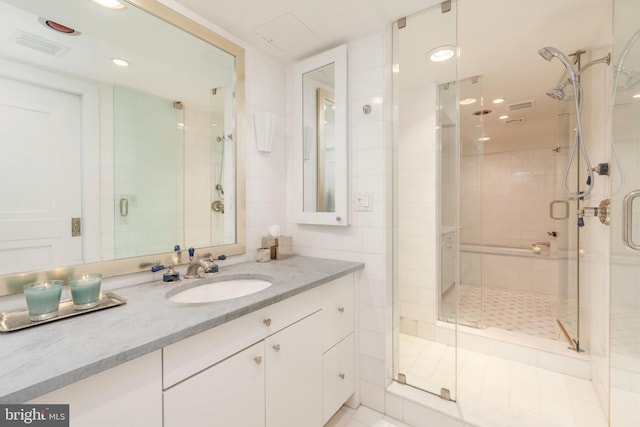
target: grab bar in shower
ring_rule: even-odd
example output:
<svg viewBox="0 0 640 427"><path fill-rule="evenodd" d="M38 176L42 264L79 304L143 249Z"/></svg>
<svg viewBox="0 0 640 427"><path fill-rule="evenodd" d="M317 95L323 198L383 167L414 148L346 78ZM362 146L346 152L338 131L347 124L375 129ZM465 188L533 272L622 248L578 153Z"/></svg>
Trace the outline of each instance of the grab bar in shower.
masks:
<svg viewBox="0 0 640 427"><path fill-rule="evenodd" d="M551 219L561 220L569 218L569 202L565 200L553 200L549 205L549 215ZM554 216L554 206L555 204L559 204L564 205L565 209L565 213L564 216L558 217Z"/></svg>
<svg viewBox="0 0 640 427"><path fill-rule="evenodd" d="M622 220L623 226L623 236L622 236L624 245L630 249L636 251L640 251L640 244L633 241L633 201L640 196L640 190L635 190L628 193L623 200Z"/></svg>

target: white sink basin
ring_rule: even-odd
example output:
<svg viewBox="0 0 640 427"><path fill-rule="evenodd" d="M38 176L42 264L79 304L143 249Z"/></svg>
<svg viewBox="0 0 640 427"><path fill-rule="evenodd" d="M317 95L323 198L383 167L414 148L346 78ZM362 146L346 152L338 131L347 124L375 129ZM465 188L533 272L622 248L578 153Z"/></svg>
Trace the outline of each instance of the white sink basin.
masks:
<svg viewBox="0 0 640 427"><path fill-rule="evenodd" d="M269 287L273 284L268 280L253 278L234 278L232 279L224 280L200 285L180 291L172 295L168 295L168 299L173 302L182 303L200 303L221 301L240 297L256 293Z"/></svg>

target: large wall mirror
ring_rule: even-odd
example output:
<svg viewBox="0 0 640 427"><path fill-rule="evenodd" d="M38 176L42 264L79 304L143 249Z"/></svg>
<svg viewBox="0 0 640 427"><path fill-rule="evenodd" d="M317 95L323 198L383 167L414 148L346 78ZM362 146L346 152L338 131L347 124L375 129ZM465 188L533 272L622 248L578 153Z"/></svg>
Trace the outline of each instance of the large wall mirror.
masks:
<svg viewBox="0 0 640 427"><path fill-rule="evenodd" d="M21 284L42 277L63 277L90 269L111 276L140 271L155 263L188 263L183 251L192 246L202 253L234 255L245 252L244 152L241 119L244 100L244 49L153 0L128 0L113 8L102 7L97 0L0 0L0 139L4 141L0 172L4 188L0 196L0 295L21 291Z"/></svg>
<svg viewBox="0 0 640 427"><path fill-rule="evenodd" d="M348 178L347 174L348 156L347 129L347 46L341 46L307 59L294 66L294 109L295 135L294 139L296 175L296 222L305 224L348 225Z"/></svg>

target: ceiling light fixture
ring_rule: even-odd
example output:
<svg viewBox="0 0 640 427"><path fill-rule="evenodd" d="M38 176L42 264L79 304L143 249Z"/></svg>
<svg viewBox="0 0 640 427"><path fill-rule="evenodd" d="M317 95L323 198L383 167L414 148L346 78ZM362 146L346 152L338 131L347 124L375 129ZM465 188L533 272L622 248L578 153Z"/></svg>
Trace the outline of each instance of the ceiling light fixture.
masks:
<svg viewBox="0 0 640 427"><path fill-rule="evenodd" d="M114 64L119 66L121 67L125 67L129 66L129 62L123 59L114 57L110 59Z"/></svg>
<svg viewBox="0 0 640 427"><path fill-rule="evenodd" d="M636 93L638 94L634 94L632 97L635 99L636 99L640 98L640 93Z"/></svg>
<svg viewBox="0 0 640 427"><path fill-rule="evenodd" d="M497 98L492 101L495 104L499 104L504 102L506 100L502 98Z"/></svg>
<svg viewBox="0 0 640 427"><path fill-rule="evenodd" d="M94 3L106 8L114 10L124 9L124 5L119 1L115 0L90 0Z"/></svg>
<svg viewBox="0 0 640 427"><path fill-rule="evenodd" d="M478 138L478 141L485 142L485 141L489 141L490 139L490 137L482 137Z"/></svg>
<svg viewBox="0 0 640 427"><path fill-rule="evenodd" d="M455 46L448 45L439 46L434 48L427 52L427 55L431 61L436 62L441 62L445 61L454 57L455 53Z"/></svg>
<svg viewBox="0 0 640 427"><path fill-rule="evenodd" d="M508 119L511 116L507 115L502 115L498 117L500 120Z"/></svg>
<svg viewBox="0 0 640 427"><path fill-rule="evenodd" d="M459 104L462 105L469 105L473 104L478 100L474 98L466 98L461 100L460 100Z"/></svg>

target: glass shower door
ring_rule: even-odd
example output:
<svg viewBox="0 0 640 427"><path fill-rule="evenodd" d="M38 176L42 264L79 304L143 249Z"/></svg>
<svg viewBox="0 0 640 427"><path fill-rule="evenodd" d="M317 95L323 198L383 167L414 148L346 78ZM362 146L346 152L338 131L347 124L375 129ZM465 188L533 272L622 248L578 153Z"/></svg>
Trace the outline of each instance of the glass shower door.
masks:
<svg viewBox="0 0 640 427"><path fill-rule="evenodd" d="M456 3L452 3L451 11L443 11L440 5L395 22L393 35L394 73L394 109L395 119L393 180L394 240L394 344L394 376L397 382L406 384L452 400L456 400L456 323L440 322L438 312L442 293L450 295L453 301L457 301L458 269L457 251L458 197L457 90L455 84L446 84L456 81ZM444 179L448 190L444 193L435 191ZM451 304L449 316L456 320L456 304ZM441 168L440 160L443 156L451 161ZM443 48L449 48L449 58Z"/></svg>
<svg viewBox="0 0 640 427"><path fill-rule="evenodd" d="M563 177L569 158L569 154L575 131L576 121L575 112L570 103L559 104L570 111L565 111L558 114L558 146L555 150L554 169L555 196L549 207L549 215L553 224L551 232L556 234L549 237L551 244L551 256L557 256L557 295L550 297L550 307L558 334L558 340L566 341L569 347L576 347L579 340L579 288L578 284L579 268L579 233L580 229L577 225L578 200L568 197L563 188ZM568 178L567 186L575 192L579 181L577 164L581 161L578 157L573 163ZM576 153L579 158L581 153Z"/></svg>
<svg viewBox="0 0 640 427"><path fill-rule="evenodd" d="M483 127L484 108L482 90L482 76L476 76L460 81L459 110L460 131L459 156L459 190L456 205L459 206L460 278L458 309L458 324L481 329L483 316L482 297L483 219L486 209L493 209L491 205L483 203L483 159L484 145L488 140L484 138ZM444 181L441 181L440 192L445 193Z"/></svg>
<svg viewBox="0 0 640 427"><path fill-rule="evenodd" d="M610 308L610 384L611 390L610 425L617 427L640 426L640 326L640 127L640 18L640 4L635 0L616 0L614 10L614 46L612 63L616 64L614 74L614 102L612 118L612 152L611 213Z"/></svg>

